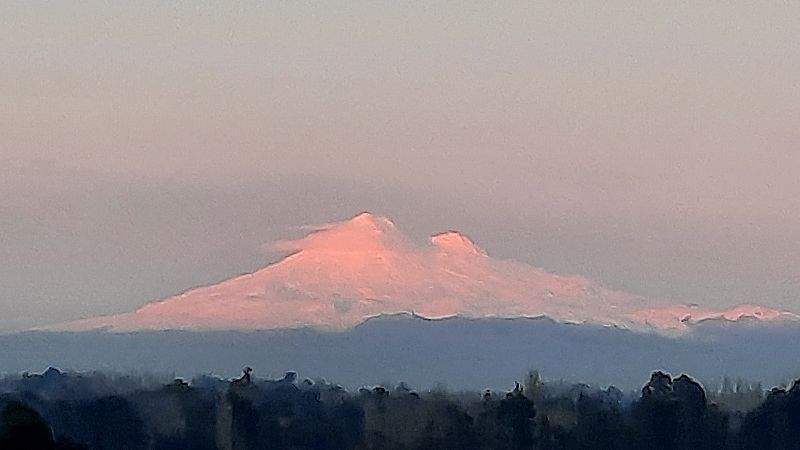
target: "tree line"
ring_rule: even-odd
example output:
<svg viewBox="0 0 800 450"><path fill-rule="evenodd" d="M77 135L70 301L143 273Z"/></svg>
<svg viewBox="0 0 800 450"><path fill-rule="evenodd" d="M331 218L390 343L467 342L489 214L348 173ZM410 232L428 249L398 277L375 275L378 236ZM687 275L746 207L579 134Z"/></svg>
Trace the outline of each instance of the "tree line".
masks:
<svg viewBox="0 0 800 450"><path fill-rule="evenodd" d="M420 393L405 385L364 387L354 392L323 380L299 379L292 371L280 379L258 379L248 367L239 379L226 380L206 375L187 381L180 379L156 385L144 377L65 373L53 368L41 373L0 379L0 449L160 449L237 450L262 449L716 449L800 449L800 383L763 392L759 385L727 382L710 392L686 374L675 377L660 371L654 372L638 393L625 393L615 388L597 389L587 385L542 381L535 371L507 391L449 392L441 387Z"/></svg>

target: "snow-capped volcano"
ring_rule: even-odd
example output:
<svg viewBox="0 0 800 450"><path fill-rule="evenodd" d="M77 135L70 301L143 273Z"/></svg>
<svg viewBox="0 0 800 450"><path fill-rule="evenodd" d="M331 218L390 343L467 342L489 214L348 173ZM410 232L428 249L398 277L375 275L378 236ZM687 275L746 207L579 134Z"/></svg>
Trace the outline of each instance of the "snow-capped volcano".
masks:
<svg viewBox="0 0 800 450"><path fill-rule="evenodd" d="M494 259L459 232L450 231L432 236L426 245L416 245L404 236L389 219L362 213L348 220L319 226L301 239L276 243L279 248L293 253L281 260L257 271L147 304L134 312L86 319L48 328L75 330L103 328L117 331L155 329L273 329L310 326L327 329L344 329L357 325L369 317L385 314L412 313L429 318L454 316L475 317L531 317L546 316L558 321L599 324L633 328L650 327L677 331L692 322L710 318L736 320L741 317L771 320L791 316L765 307L744 305L729 311L718 311L669 303L606 289L580 276L557 275L523 263Z"/></svg>

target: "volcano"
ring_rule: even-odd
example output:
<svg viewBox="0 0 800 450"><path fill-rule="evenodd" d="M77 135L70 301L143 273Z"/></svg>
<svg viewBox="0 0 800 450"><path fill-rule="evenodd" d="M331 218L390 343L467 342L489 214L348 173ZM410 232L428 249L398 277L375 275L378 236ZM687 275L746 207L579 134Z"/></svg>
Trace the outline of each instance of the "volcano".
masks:
<svg viewBox="0 0 800 450"><path fill-rule="evenodd" d="M451 231L433 235L425 245L413 244L388 218L362 213L348 220L317 226L302 239L278 242L275 246L291 254L281 260L256 271L146 304L134 312L90 318L48 327L52 330L84 330L105 329L111 331L178 329L206 330L213 329L254 330L310 327L329 330L345 330L375 316L404 313L431 319L450 317L484 318L547 317L560 322L587 323L636 329L681 330L695 322L711 319L737 320L747 316L761 321L795 317L790 314L755 305L742 305L730 310L715 310L647 298L605 288L581 276L555 274L527 264L493 258L461 232Z"/></svg>

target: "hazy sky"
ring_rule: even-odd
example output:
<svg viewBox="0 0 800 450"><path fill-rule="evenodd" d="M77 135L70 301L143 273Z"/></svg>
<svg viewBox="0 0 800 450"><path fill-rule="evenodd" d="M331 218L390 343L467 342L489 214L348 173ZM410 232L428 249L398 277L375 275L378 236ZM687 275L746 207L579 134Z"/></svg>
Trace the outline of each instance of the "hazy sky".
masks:
<svg viewBox="0 0 800 450"><path fill-rule="evenodd" d="M750 301L800 312L800 7L798 1L726 2L355 2L168 2L161 1L3 2L0 6L0 331L135 308L143 302L260 267L279 256L265 251L270 241L298 234L297 225L343 219L365 209L387 216L417 238L452 227L467 233L493 256L521 260L556 271L587 275L608 286L641 294L720 306Z"/></svg>

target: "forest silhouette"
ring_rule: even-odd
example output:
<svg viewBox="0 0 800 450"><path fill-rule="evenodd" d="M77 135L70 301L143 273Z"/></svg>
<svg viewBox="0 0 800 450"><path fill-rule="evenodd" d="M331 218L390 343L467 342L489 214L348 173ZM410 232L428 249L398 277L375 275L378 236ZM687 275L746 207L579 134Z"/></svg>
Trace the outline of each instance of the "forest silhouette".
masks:
<svg viewBox="0 0 800 450"><path fill-rule="evenodd" d="M353 392L324 380L300 379L293 371L278 379L261 379L248 366L239 379L227 380L209 375L158 383L156 376L95 373L64 373L53 367L40 374L4 377L0 382L0 449L210 449L233 450L260 449L790 449L800 448L800 379L787 388L762 389L760 385L726 380L709 391L688 375L675 376L659 371L654 372L639 392L626 393L612 386L601 390L584 384L545 381L533 370L509 391L449 392L442 386L421 393L404 384L363 387Z"/></svg>

